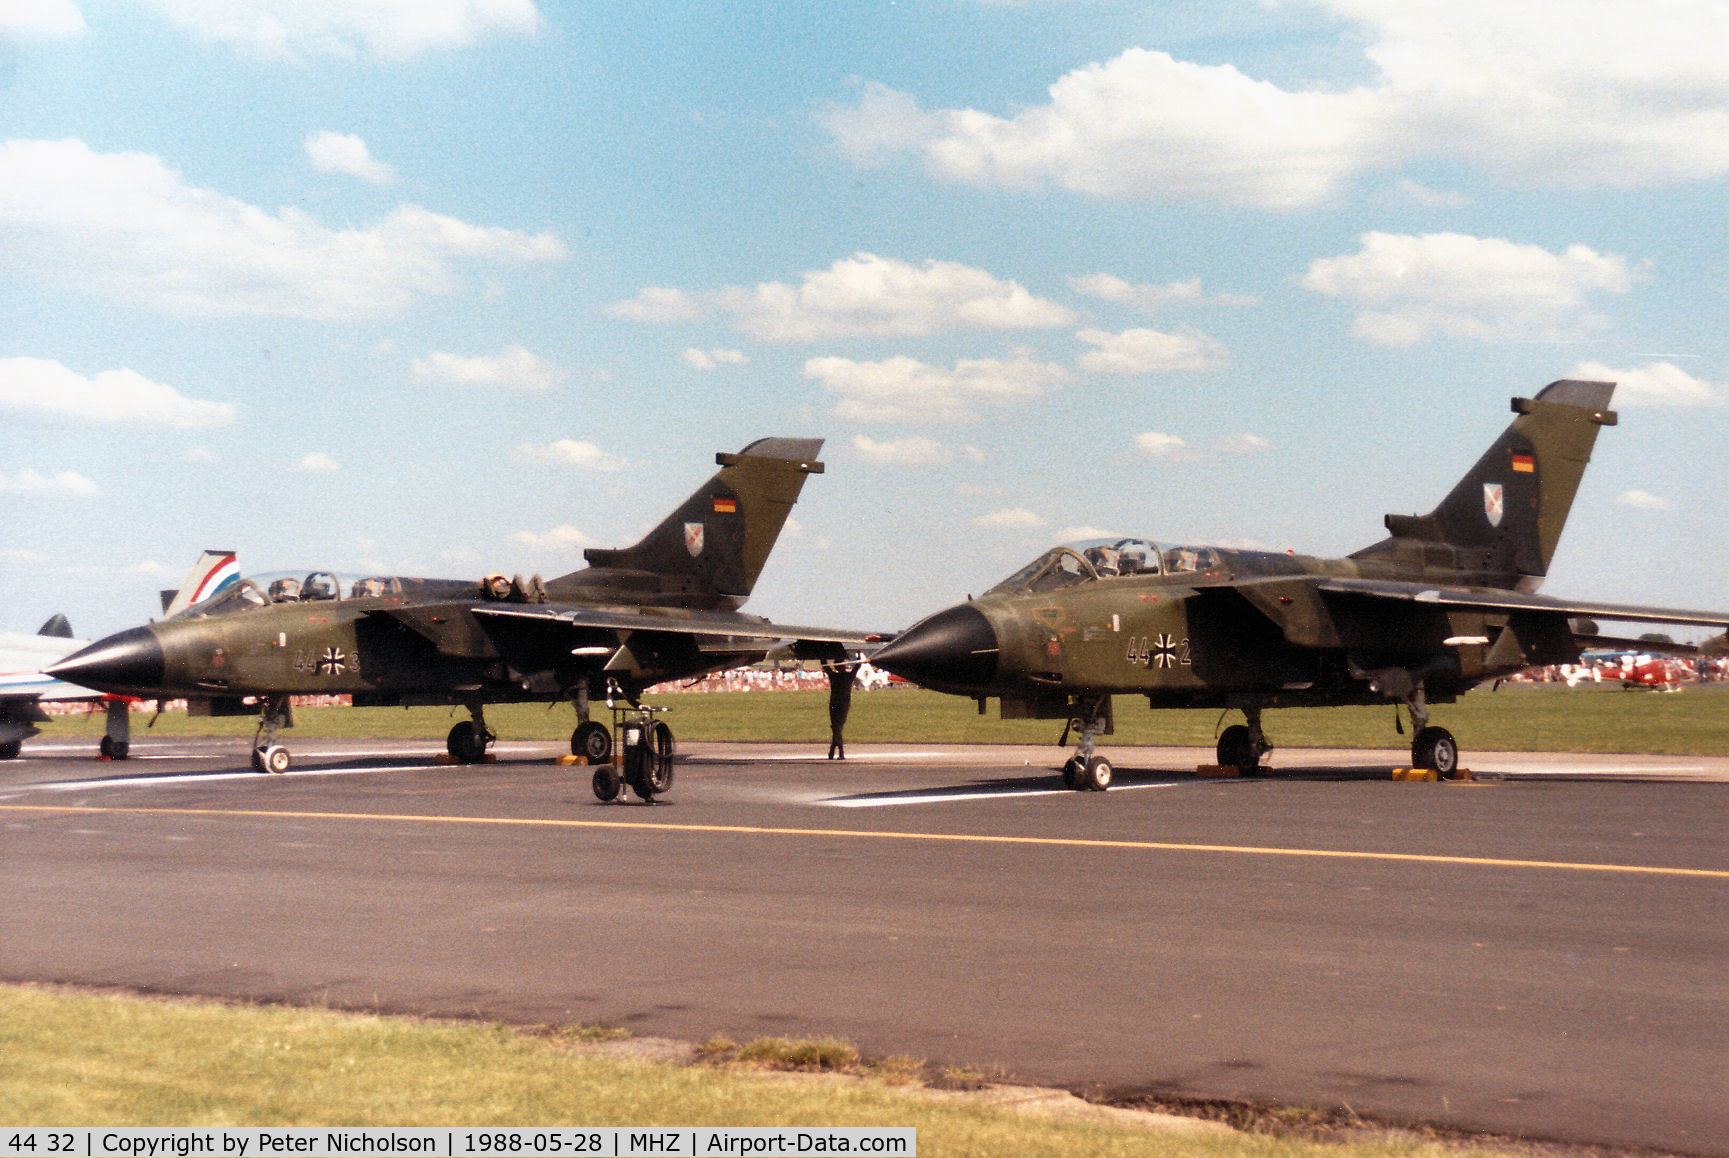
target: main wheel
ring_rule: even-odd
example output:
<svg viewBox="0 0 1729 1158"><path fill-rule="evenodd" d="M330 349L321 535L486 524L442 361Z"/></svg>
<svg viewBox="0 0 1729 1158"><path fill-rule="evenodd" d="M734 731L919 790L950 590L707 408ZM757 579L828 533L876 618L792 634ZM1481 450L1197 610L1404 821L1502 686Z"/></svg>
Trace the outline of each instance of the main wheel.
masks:
<svg viewBox="0 0 1729 1158"><path fill-rule="evenodd" d="M610 759L612 750L612 738L607 728L597 721L586 721L577 727L571 737L571 755L585 758L590 765L604 764Z"/></svg>
<svg viewBox="0 0 1729 1158"><path fill-rule="evenodd" d="M15 740L0 743L0 760L8 760L17 758L21 752L22 740Z"/></svg>
<svg viewBox="0 0 1729 1158"><path fill-rule="evenodd" d="M129 751L129 742L119 740L104 734L99 746L100 753L104 757L115 760L123 760L127 758Z"/></svg>
<svg viewBox="0 0 1729 1158"><path fill-rule="evenodd" d="M623 787L623 779L618 770L608 763L596 768L592 778L592 788L595 796L602 802L611 802L619 796Z"/></svg>
<svg viewBox="0 0 1729 1158"><path fill-rule="evenodd" d="M1080 774L1078 786L1081 790L1104 792L1113 781L1114 771L1108 759L1098 754L1087 760Z"/></svg>
<svg viewBox="0 0 1729 1158"><path fill-rule="evenodd" d="M1076 789L1080 787L1080 779L1082 767L1082 760L1077 756L1072 756L1064 764L1062 770L1062 780L1065 787L1071 789Z"/></svg>
<svg viewBox="0 0 1729 1158"><path fill-rule="evenodd" d="M263 750L262 761L265 771L275 774L283 774L289 770L291 763L291 757L288 749L282 745L272 745Z"/></svg>
<svg viewBox="0 0 1729 1158"><path fill-rule="evenodd" d="M1259 754L1253 741L1251 731L1247 726L1239 724L1227 727L1218 739L1216 751L1218 765L1236 768L1242 777L1253 777L1259 773Z"/></svg>
<svg viewBox="0 0 1729 1158"><path fill-rule="evenodd" d="M1414 738L1412 748L1412 761L1414 767L1434 770L1440 779L1450 779L1457 771L1459 760L1458 746L1454 738L1445 728L1430 726L1420 730Z"/></svg>
<svg viewBox="0 0 1729 1158"><path fill-rule="evenodd" d="M485 752L485 743L479 729L470 721L462 721L453 726L447 737L447 750L452 759L459 763L472 764L480 762Z"/></svg>

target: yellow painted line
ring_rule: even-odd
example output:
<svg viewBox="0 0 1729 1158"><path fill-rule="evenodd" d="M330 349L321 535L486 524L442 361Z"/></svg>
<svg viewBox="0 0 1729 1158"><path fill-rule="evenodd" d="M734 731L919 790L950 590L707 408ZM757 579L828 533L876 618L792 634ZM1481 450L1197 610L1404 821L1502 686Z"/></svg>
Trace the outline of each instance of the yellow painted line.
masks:
<svg viewBox="0 0 1729 1158"><path fill-rule="evenodd" d="M1385 852L1077 838L929 832L562 819L226 809L24 805L0 804L0 812L76 815L138 815L309 820L637 831L940 842L1082 849L1203 853L1391 862L1455 866L1585 872L1729 880L1729 870Z"/></svg>

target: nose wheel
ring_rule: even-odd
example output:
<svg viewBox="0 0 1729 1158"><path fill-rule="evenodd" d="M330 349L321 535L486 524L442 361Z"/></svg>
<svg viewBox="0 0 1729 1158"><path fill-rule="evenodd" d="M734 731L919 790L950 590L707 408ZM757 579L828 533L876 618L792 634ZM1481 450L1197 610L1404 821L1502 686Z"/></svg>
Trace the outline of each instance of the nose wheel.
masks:
<svg viewBox="0 0 1729 1158"><path fill-rule="evenodd" d="M1114 780L1114 770L1109 760L1094 751L1097 736L1109 731L1111 722L1108 696L1101 701L1085 702L1079 705L1081 713L1071 720L1065 730L1078 728L1080 736L1075 753L1064 763L1062 775L1065 786L1077 791L1105 791Z"/></svg>
<svg viewBox="0 0 1729 1158"><path fill-rule="evenodd" d="M291 703L287 696L271 696L264 701L251 755L251 765L255 772L279 774L286 773L292 764L288 747L277 742L277 734L281 729L293 726Z"/></svg>

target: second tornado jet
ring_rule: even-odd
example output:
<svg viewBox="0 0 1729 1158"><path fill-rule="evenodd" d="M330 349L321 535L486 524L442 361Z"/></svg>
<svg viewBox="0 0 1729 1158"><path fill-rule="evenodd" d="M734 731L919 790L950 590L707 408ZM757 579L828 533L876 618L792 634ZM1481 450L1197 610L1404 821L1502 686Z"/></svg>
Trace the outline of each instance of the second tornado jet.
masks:
<svg viewBox="0 0 1729 1158"><path fill-rule="evenodd" d="M1003 718L1069 719L1081 739L1063 774L1070 787L1100 790L1113 778L1110 761L1094 752L1095 736L1111 732L1113 694L1145 695L1151 707L1239 709L1246 717L1218 737L1217 761L1252 776L1271 747L1261 727L1265 708L1402 703L1414 723L1413 765L1451 776L1459 764L1454 736L1429 721L1431 705L1450 703L1474 685L1533 666L1579 662L1581 645L1602 642L1577 628L1579 617L1672 624L1729 626L1729 613L1601 604L1537 596L1599 430L1614 423L1611 382L1562 380L1512 404L1517 418L1432 513L1424 516L1387 515L1388 537L1342 560L1121 539L1053 548L977 599L926 617L873 656L872 664L933 689L1001 703Z"/></svg>
<svg viewBox="0 0 1729 1158"><path fill-rule="evenodd" d="M291 724L290 696L346 694L358 705L462 704L472 716L451 728L447 749L458 762L478 762L494 739L482 715L486 703L570 700L578 713L571 750L597 764L608 758L613 740L604 724L589 718L590 698L615 693L633 703L649 685L752 662L789 640L800 657L839 659L867 638L860 633L780 625L737 611L749 594L808 475L821 472L820 439L768 438L716 457L721 469L633 548L585 550L589 567L545 582L492 576L480 582L378 575L348 578L321 571L239 580L217 597L169 618L105 638L51 666L53 676L116 694L156 698L186 697L196 710L216 714L260 713L252 763L259 771L285 772L291 758L276 733ZM619 792L604 768L596 772L596 794ZM649 778L632 786L644 798L665 788Z"/></svg>

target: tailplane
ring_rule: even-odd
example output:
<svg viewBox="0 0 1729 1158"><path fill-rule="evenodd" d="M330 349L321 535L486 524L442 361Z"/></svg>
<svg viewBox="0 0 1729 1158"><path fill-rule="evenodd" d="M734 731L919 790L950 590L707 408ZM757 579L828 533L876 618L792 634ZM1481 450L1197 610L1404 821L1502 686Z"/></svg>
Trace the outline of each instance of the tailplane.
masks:
<svg viewBox="0 0 1729 1158"><path fill-rule="evenodd" d="M825 469L818 460L822 439L764 438L733 454L717 454L718 471L658 526L631 548L584 550L590 568L547 583L554 592L561 585L641 586L644 579L671 602L694 607L733 608L747 599L808 476Z"/></svg>
<svg viewBox="0 0 1729 1158"><path fill-rule="evenodd" d="M1383 562L1462 572L1464 582L1533 591L1546 574L1600 427L1614 425L1618 419L1610 408L1615 383L1577 380L1551 382L1532 399L1514 398L1512 407L1517 416L1496 442L1432 512L1425 516L1388 515L1385 523L1392 536L1351 556L1360 562Z"/></svg>

